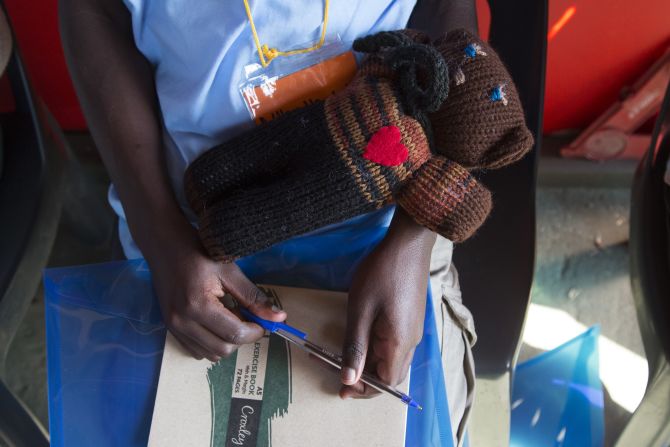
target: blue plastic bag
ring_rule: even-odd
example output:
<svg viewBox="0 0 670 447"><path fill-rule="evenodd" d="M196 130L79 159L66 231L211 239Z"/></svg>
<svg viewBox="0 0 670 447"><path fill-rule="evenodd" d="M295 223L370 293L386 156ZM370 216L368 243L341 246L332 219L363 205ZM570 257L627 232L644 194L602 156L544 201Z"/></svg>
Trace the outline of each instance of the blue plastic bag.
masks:
<svg viewBox="0 0 670 447"><path fill-rule="evenodd" d="M46 270L45 275L50 432L52 446L141 446L147 442L160 369L165 332L157 302L153 294L148 266L142 259L94 265ZM360 227L353 226L324 235L302 236L238 262L239 266L254 282L345 291L357 264L385 234L386 228L361 221ZM424 411L408 411L406 447L452 446L452 437L434 316L429 292L426 308L424 337L414 353L409 393L424 406Z"/></svg>
<svg viewBox="0 0 670 447"><path fill-rule="evenodd" d="M597 343L599 332L599 327L592 327L583 334L556 348L518 365L515 371L513 388L512 409L511 447L553 446L572 447L602 447L604 436L604 414L603 391L599 376Z"/></svg>

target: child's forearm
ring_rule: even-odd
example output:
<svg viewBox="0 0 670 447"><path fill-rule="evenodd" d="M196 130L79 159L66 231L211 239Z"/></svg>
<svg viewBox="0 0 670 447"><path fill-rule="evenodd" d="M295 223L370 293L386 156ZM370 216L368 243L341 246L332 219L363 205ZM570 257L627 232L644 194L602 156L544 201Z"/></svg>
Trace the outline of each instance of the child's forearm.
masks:
<svg viewBox="0 0 670 447"><path fill-rule="evenodd" d="M425 227L415 222L406 212L402 207L397 205L394 216L386 236L383 243L400 244L405 248L410 249L412 254L416 256L415 260L422 257L430 257L431 251L436 239L436 233Z"/></svg>
<svg viewBox="0 0 670 447"><path fill-rule="evenodd" d="M444 34L454 29L464 28L476 35L478 34L477 14L476 13L475 0L418 0L408 23L407 27L419 30L425 32L434 38Z"/></svg>
<svg viewBox="0 0 670 447"><path fill-rule="evenodd" d="M104 2L97 0L61 0L60 5L61 32L66 56L75 87L93 137L122 202L133 237L147 258L161 259L174 246L193 237L194 233L180 210L169 182L163 157L163 148L159 114L151 67L135 46L128 12L121 2Z"/></svg>
<svg viewBox="0 0 670 447"><path fill-rule="evenodd" d="M152 281L165 324L186 350L199 359L205 357L214 362L234 352L240 344L256 341L264 335L260 326L242 321L222 304L220 298L229 293L242 305L263 318L281 321L287 317L284 312L272 309L271 301L233 264L223 264L210 259L204 251L194 230L179 207L167 174L157 98L150 65L134 44L129 14L122 2L115 0L60 0L61 31L65 52L75 86L91 132L120 197L132 235L151 267Z"/></svg>

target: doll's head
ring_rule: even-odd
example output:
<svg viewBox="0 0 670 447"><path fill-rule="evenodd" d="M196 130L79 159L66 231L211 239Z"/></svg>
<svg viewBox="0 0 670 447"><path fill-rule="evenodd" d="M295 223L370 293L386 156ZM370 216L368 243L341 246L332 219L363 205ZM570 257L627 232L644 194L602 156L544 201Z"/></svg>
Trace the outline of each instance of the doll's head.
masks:
<svg viewBox="0 0 670 447"><path fill-rule="evenodd" d="M514 83L499 57L485 42L463 30L455 30L436 40L434 45L447 63L449 74L449 95L437 112L429 114L436 150L467 168L498 168L517 161L530 150L533 144L533 138L526 126L523 110Z"/></svg>
<svg viewBox="0 0 670 447"><path fill-rule="evenodd" d="M517 161L532 148L533 138L525 124L524 114L513 81L496 53L483 41L464 30L453 31L441 37L431 44L425 35L411 30L384 32L357 40L353 49L370 54L362 66L362 75L394 77L403 95L407 113L415 117L423 124L431 137L433 150L468 169L482 168L489 169L498 168Z"/></svg>

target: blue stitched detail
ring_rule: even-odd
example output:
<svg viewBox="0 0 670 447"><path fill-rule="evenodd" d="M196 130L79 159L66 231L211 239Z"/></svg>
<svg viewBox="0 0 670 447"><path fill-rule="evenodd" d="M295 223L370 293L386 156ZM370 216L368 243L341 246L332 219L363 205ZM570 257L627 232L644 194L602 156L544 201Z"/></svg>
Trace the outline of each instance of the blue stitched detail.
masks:
<svg viewBox="0 0 670 447"><path fill-rule="evenodd" d="M499 85L492 89L492 90L489 95L490 100L493 102L497 102L501 101L505 106L509 103L508 102L505 92L503 90L504 85Z"/></svg>
<svg viewBox="0 0 670 447"><path fill-rule="evenodd" d="M491 92L490 97L491 101L496 102L502 100L503 94L502 96L502 91L501 86L499 86L494 88Z"/></svg>

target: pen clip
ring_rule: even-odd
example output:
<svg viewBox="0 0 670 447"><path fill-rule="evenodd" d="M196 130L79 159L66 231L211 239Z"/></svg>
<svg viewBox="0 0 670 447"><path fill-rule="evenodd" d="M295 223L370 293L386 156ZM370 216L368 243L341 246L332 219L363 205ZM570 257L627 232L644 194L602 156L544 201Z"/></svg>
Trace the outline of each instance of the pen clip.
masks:
<svg viewBox="0 0 670 447"><path fill-rule="evenodd" d="M257 316L247 309L243 307L239 307L241 313L246 319L259 325L266 330L273 333L280 329L292 334L302 339L306 339L307 334L297 329L282 322L276 322L264 319Z"/></svg>

